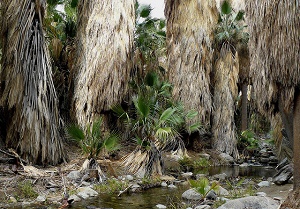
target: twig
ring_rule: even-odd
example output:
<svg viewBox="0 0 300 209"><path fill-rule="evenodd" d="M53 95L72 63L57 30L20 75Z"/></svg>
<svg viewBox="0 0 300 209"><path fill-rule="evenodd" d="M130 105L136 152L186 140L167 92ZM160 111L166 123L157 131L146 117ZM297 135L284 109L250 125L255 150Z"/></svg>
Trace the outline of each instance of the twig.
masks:
<svg viewBox="0 0 300 209"><path fill-rule="evenodd" d="M119 192L118 197L119 197L124 193L128 191L132 186L132 184L130 185L122 191Z"/></svg>
<svg viewBox="0 0 300 209"><path fill-rule="evenodd" d="M11 152L11 153L9 153L1 149L0 148L0 152L7 155L11 157L18 158L20 161L20 163L28 164L28 162L27 161L22 159L14 150L10 149L9 148L9 152ZM13 154L11 154L12 152Z"/></svg>

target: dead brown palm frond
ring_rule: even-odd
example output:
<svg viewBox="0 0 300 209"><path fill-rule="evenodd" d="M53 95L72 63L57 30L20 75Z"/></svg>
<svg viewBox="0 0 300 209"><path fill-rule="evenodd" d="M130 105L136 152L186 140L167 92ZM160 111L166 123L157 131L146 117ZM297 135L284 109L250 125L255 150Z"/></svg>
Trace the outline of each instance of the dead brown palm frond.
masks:
<svg viewBox="0 0 300 209"><path fill-rule="evenodd" d="M42 28L43 16L43 2L39 1L34 2L27 0L20 2L16 0L6 0L2 2L4 10L3 12L2 33L5 54L3 58L5 65L1 74L1 80L5 82L5 86L1 90L1 104L6 108L9 113L6 140L7 146L16 147L23 157L32 163L51 164L56 164L60 162L64 159L63 147L60 135L59 136L60 119L57 107L57 98L52 79L51 68L48 51L44 38L44 33Z"/></svg>
<svg viewBox="0 0 300 209"><path fill-rule="evenodd" d="M210 89L210 74L212 70L213 50L213 29L217 22L217 9L214 1L209 1L205 0L195 1L190 0L180 1L167 0L166 2L165 13L167 21L167 56L168 74L169 80L174 86L173 94L176 99L180 100L187 109L194 109L198 110L200 114L194 119L200 121L204 124L209 124L212 107L212 101Z"/></svg>
<svg viewBox="0 0 300 209"><path fill-rule="evenodd" d="M79 1L78 10L78 15L77 46L74 67L75 76L74 85L73 112L75 117L80 125L84 126L88 123L93 121L94 118L99 116L100 112L109 110L113 104L119 103L124 99L127 92L130 70L132 65L131 60L133 43L134 23L135 14L134 13L134 0L126 1L121 1L117 0L109 1L93 0L95 1Z"/></svg>
<svg viewBox="0 0 300 209"><path fill-rule="evenodd" d="M214 104L214 110L212 126L213 140L213 146L216 150L238 157L237 144L237 139L236 128L234 118L235 104L238 92L237 86L238 80L239 71L238 62L238 58L237 53L233 54L229 46L225 44L221 49L220 53L215 65L214 84L214 96L213 100Z"/></svg>
<svg viewBox="0 0 300 209"><path fill-rule="evenodd" d="M250 73L255 91L256 100L261 111L272 113L278 109L272 104L276 104L278 100L284 101L284 110L290 110L293 104L294 90L294 86L299 84L300 80L300 65L298 60L300 51L300 25L299 2L297 6L297 1L287 1L255 0L246 2L246 11L248 18L249 33L251 34L249 47L250 51L251 63Z"/></svg>

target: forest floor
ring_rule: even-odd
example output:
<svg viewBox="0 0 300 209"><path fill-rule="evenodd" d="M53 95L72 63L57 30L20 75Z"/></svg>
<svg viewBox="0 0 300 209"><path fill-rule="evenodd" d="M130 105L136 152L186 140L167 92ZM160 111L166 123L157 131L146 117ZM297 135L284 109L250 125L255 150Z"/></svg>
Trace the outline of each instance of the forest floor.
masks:
<svg viewBox="0 0 300 209"><path fill-rule="evenodd" d="M55 203L58 205L63 201L63 197L64 191L70 192L76 189L76 185L70 183L65 177L72 171L80 170L86 158L81 153L81 149L74 145L68 145L65 150L67 150L68 154L69 162L56 166L41 167L35 166L26 166L22 169L21 167L16 168L15 164L0 163L0 208L10 208L9 205L20 206L32 203L32 199L36 201L36 197L42 195L47 196L46 203L52 204ZM263 187L258 190L266 193L268 197L284 200L293 186L290 184L279 186L273 184L269 187ZM120 163L118 155L115 158L110 160L100 160L98 161L104 171L108 176L114 174L107 168L106 164L109 163L114 169L117 175L125 175L118 169ZM120 156L125 155L128 150L123 150ZM196 153L191 153L192 155Z"/></svg>

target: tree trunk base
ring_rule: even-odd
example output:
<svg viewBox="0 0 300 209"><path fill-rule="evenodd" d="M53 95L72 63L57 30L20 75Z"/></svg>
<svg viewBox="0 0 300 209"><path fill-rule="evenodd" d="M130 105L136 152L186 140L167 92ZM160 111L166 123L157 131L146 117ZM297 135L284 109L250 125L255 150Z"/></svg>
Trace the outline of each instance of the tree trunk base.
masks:
<svg viewBox="0 0 300 209"><path fill-rule="evenodd" d="M280 209L299 209L300 207L300 187L298 187L298 188L290 192L286 200L281 204Z"/></svg>

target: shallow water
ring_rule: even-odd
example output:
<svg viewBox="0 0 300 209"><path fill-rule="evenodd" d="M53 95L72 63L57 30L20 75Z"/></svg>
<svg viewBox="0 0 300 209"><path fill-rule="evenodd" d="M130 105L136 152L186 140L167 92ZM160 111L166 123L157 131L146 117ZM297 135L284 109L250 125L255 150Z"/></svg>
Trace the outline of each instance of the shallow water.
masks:
<svg viewBox="0 0 300 209"><path fill-rule="evenodd" d="M190 187L187 185L183 185L179 184L177 189L164 188L162 187L149 189L140 193L134 193L129 195L125 194L122 197L118 198L116 194L111 195L107 194L101 194L97 197L87 201L83 201L76 203L71 207L74 209L83 209L87 206L94 206L100 208L127 209L153 209L158 204L162 204L166 206L171 203L181 202L181 194ZM199 173L208 173L209 175L213 175L222 173L226 173L227 177L234 177L238 176L245 177L255 177L257 178L262 177L266 178L271 177L275 174L275 168L271 167L255 166L244 167L234 166L219 166L215 167L211 167L204 169ZM24 208L28 209L33 208L39 209L48 207L37 207L31 206L29 207L10 207L18 209Z"/></svg>
<svg viewBox="0 0 300 209"><path fill-rule="evenodd" d="M90 205L102 208L125 209L142 209L140 208L147 209L154 208L158 204L168 205L168 203L173 202L173 203L177 202L181 202L180 197L183 192L188 189L188 186L178 186L178 189L162 188L152 188L148 190L141 193L134 193L129 195L125 195L120 198L116 197L116 195L112 195L102 194L98 197L89 201L77 203L71 208L77 209L84 208L88 205Z"/></svg>

